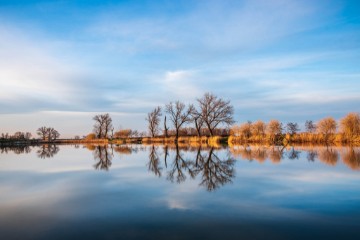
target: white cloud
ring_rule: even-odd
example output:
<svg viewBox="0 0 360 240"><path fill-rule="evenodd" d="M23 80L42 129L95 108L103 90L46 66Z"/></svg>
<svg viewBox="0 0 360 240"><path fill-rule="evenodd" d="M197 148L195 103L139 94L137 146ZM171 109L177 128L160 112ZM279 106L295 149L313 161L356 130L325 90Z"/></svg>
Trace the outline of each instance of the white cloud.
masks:
<svg viewBox="0 0 360 240"><path fill-rule="evenodd" d="M175 98L181 98L182 100L193 101L197 97L201 96L202 90L197 87L196 84L197 79L196 78L196 72L191 70L178 70L176 71L170 71L166 72L162 80L159 81L159 85L164 89L165 93L170 95L173 102L178 99Z"/></svg>
<svg viewBox="0 0 360 240"><path fill-rule="evenodd" d="M75 79L80 77L80 70L72 66L71 63L60 60L51 50L46 43L30 37L17 29L8 26L0 25L0 45L2 46L0 52L0 100L4 102L15 103L21 104L22 101L34 100L36 101L53 102L57 104L69 104L76 99L76 88L78 87Z"/></svg>
<svg viewBox="0 0 360 240"><path fill-rule="evenodd" d="M229 2L219 1L204 1L196 3L191 11L184 11L179 14L170 17L164 13L158 15L133 19L124 17L123 8L113 8L98 16L88 30L92 34L106 38L105 46L112 49L117 49L124 53L135 54L140 52L152 50L163 51L186 50L180 54L192 55L197 53L206 54L210 53L220 54L219 50L229 50L238 49L242 50L255 49L269 44L280 38L315 27L314 21L306 20L314 17L316 6L298 1L249 1L242 2L234 1Z"/></svg>

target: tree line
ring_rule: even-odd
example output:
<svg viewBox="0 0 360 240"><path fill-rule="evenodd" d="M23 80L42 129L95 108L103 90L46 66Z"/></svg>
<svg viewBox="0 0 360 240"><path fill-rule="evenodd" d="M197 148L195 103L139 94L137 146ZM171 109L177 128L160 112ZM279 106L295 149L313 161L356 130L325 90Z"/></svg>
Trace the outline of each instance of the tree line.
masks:
<svg viewBox="0 0 360 240"><path fill-rule="evenodd" d="M8 133L2 133L0 139L1 141L5 142L9 141L10 142L24 141L37 140L34 138L32 138L32 134L29 132L22 132L18 131L12 135ZM52 127L48 127L42 126L44 127L39 127L36 131L37 135L39 136L40 140L50 142L55 140L59 138L60 134L57 130Z"/></svg>
<svg viewBox="0 0 360 240"><path fill-rule="evenodd" d="M360 117L359 113L353 113L346 114L338 123L333 117L326 117L315 123L313 120L307 120L304 125L305 131L301 132L298 123L293 122L289 122L284 125L284 124L277 120L270 120L267 124L261 120L254 122L249 121L241 124L233 126L230 130L230 134L233 138L230 141L239 142L245 141L256 142L261 141L280 142L284 140L295 142L324 142L326 143L336 141L348 143L356 141L356 142L360 141Z"/></svg>

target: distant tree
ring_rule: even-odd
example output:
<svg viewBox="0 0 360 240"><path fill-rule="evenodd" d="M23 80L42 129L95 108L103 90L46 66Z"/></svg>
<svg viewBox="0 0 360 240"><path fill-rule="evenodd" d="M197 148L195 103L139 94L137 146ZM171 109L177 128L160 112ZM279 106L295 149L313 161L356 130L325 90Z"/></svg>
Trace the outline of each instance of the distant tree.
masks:
<svg viewBox="0 0 360 240"><path fill-rule="evenodd" d="M165 106L166 112L170 115L170 119L175 129L176 140L179 136L179 131L182 125L192 120L191 115L191 114L194 110L194 109L193 105L189 105L187 109L185 109L185 104L180 102L181 101L177 101L174 103L171 102Z"/></svg>
<svg viewBox="0 0 360 240"><path fill-rule="evenodd" d="M139 134L138 130L132 130L131 135L131 137L138 137L139 135Z"/></svg>
<svg viewBox="0 0 360 240"><path fill-rule="evenodd" d="M44 127L41 127L37 129L37 133L43 141L44 140L45 140L47 136L47 131L48 133L47 127L43 126Z"/></svg>
<svg viewBox="0 0 360 240"><path fill-rule="evenodd" d="M247 139L249 139L251 136L252 123L251 121L247 121L247 122L240 125L239 128L239 134Z"/></svg>
<svg viewBox="0 0 360 240"><path fill-rule="evenodd" d="M76 135L74 138L74 139L79 140L80 138L80 136Z"/></svg>
<svg viewBox="0 0 360 240"><path fill-rule="evenodd" d="M275 141L275 137L280 134L282 133L282 124L277 120L270 120L268 124L266 130L268 135L269 133L270 138L273 142Z"/></svg>
<svg viewBox="0 0 360 240"><path fill-rule="evenodd" d="M122 129L114 133L114 137L117 138L129 138L132 134L132 130L130 129Z"/></svg>
<svg viewBox="0 0 360 240"><path fill-rule="evenodd" d="M86 138L84 139L88 140L92 140L96 138L96 134L94 133L90 133L84 137Z"/></svg>
<svg viewBox="0 0 360 240"><path fill-rule="evenodd" d="M256 136L263 136L265 133L266 129L266 125L263 121L259 120L253 123L252 124L252 134Z"/></svg>
<svg viewBox="0 0 360 240"><path fill-rule="evenodd" d="M112 120L109 114L107 113L105 114L100 114L93 117L94 122L95 120L94 129L94 133L96 134L97 138L108 138L111 133L111 131L113 128L112 124Z"/></svg>
<svg viewBox="0 0 360 240"><path fill-rule="evenodd" d="M234 111L233 107L230 103L230 101L225 101L211 93L205 93L203 97L196 100L198 101L201 115L203 121L209 130L211 136L213 136L214 130L219 124L223 124L230 125L234 123L233 117Z"/></svg>
<svg viewBox="0 0 360 240"><path fill-rule="evenodd" d="M305 123L305 128L306 132L310 133L314 133L316 130L316 124L312 122L314 121L311 120L307 120Z"/></svg>
<svg viewBox="0 0 360 240"><path fill-rule="evenodd" d="M282 132L282 124L277 120L270 120L268 124L267 123L267 127L266 130L268 134L272 135L281 134Z"/></svg>
<svg viewBox="0 0 360 240"><path fill-rule="evenodd" d="M31 139L32 135L30 132L26 132L24 136L26 140L27 138L27 140Z"/></svg>
<svg viewBox="0 0 360 240"><path fill-rule="evenodd" d="M55 140L60 137L60 135L58 131L53 128L51 128L51 127L47 129L47 135L48 141L51 141Z"/></svg>
<svg viewBox="0 0 360 240"><path fill-rule="evenodd" d="M58 139L60 137L60 133L58 131L51 127L40 127L39 129L38 127L37 133L42 139L43 140L52 141Z"/></svg>
<svg viewBox="0 0 360 240"><path fill-rule="evenodd" d="M146 119L146 120L148 123L148 128L150 133L152 137L155 137L157 134L159 130L160 118L162 114L161 111L161 107L159 106L154 109L154 110L149 113Z"/></svg>
<svg viewBox="0 0 360 240"><path fill-rule="evenodd" d="M347 114L344 118L343 117L340 121L340 125L341 131L346 136L348 140L351 140L353 136L360 135L360 115L357 113L353 113L355 112Z"/></svg>
<svg viewBox="0 0 360 240"><path fill-rule="evenodd" d="M287 123L286 127L287 131L291 136L295 134L300 130L297 123L296 123L291 122Z"/></svg>
<svg viewBox="0 0 360 240"><path fill-rule="evenodd" d="M16 132L13 137L16 139L25 139L25 133L21 132Z"/></svg>
<svg viewBox="0 0 360 240"><path fill-rule="evenodd" d="M335 133L337 128L337 124L335 120L331 117L327 117L327 118L322 119L318 122L317 127L317 131L322 134L324 135L325 141L328 141L328 139L330 135Z"/></svg>

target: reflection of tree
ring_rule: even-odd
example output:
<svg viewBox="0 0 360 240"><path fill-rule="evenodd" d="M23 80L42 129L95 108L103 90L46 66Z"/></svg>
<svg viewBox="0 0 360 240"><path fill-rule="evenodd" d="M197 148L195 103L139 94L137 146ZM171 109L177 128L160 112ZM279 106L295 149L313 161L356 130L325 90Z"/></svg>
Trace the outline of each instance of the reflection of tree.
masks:
<svg viewBox="0 0 360 240"><path fill-rule="evenodd" d="M300 151L295 150L294 146L293 148L292 146L291 149L289 153L288 154L288 158L291 160L298 159L299 157Z"/></svg>
<svg viewBox="0 0 360 240"><path fill-rule="evenodd" d="M148 166L148 170L153 172L156 176L161 177L161 172L162 168L160 166L160 162L158 154L157 154L155 146L153 145L150 150L149 159L149 163L147 164Z"/></svg>
<svg viewBox="0 0 360 240"><path fill-rule="evenodd" d="M113 154L109 151L107 144L106 146L102 146L98 145L100 146L96 146L93 153L94 157L94 158L97 162L94 164L94 168L98 170L104 170L108 171L112 163Z"/></svg>
<svg viewBox="0 0 360 240"><path fill-rule="evenodd" d="M200 152L198 152L194 171L196 174L201 172L201 178L202 180L200 184L201 185L206 187L208 191L212 191L227 183L232 182L232 178L235 176L234 171L234 166L235 160L231 158L225 160L221 160L214 152L214 148L211 148L207 156L202 156Z"/></svg>
<svg viewBox="0 0 360 240"><path fill-rule="evenodd" d="M129 154L129 155L133 153L133 151L137 152L138 151L134 148L129 147L131 146L121 145L116 146L114 147L114 151L121 154Z"/></svg>
<svg viewBox="0 0 360 240"><path fill-rule="evenodd" d="M256 160L261 163L263 163L268 157L268 155L272 154L271 152L268 153L266 148L261 146L254 147L248 146L240 146L238 147L234 147L230 148L230 152L235 156L239 156L243 159L250 160L248 161ZM273 147L273 154L275 151Z"/></svg>
<svg viewBox="0 0 360 240"><path fill-rule="evenodd" d="M268 155L270 160L274 163L279 163L283 157L283 150L284 148L277 147L273 146L269 151Z"/></svg>
<svg viewBox="0 0 360 240"><path fill-rule="evenodd" d="M341 154L344 164L345 164L350 168L354 170L360 170L360 150L358 149L355 150L355 149L351 147L343 151Z"/></svg>
<svg viewBox="0 0 360 240"><path fill-rule="evenodd" d="M175 179L177 183L185 182L184 181L186 180L186 176L184 172L184 169L186 172L186 170L190 172L192 170L188 167L190 166L190 161L188 161L184 160L180 151L178 145L176 145L176 153L174 161L173 160L172 165L170 171L168 171L168 174L167 179L174 183Z"/></svg>
<svg viewBox="0 0 360 240"><path fill-rule="evenodd" d="M339 156L338 152L334 149L330 147L331 148L327 147L324 149L319 150L318 155L318 159L322 162L328 165L334 166L337 163Z"/></svg>
<svg viewBox="0 0 360 240"><path fill-rule="evenodd" d="M310 161L314 162L317 156L318 156L318 152L315 150L312 149L307 152L307 157L308 161Z"/></svg>
<svg viewBox="0 0 360 240"><path fill-rule="evenodd" d="M50 158L57 154L59 151L60 150L58 146L54 144L45 144L41 146L40 147L37 151L37 156L44 159L46 158Z"/></svg>
<svg viewBox="0 0 360 240"><path fill-rule="evenodd" d="M16 154L22 154L26 153L27 154L31 152L31 149L29 145L23 145L21 146L0 146L0 152L1 154L10 152L14 152Z"/></svg>
<svg viewBox="0 0 360 240"><path fill-rule="evenodd" d="M196 149L182 149L177 144L174 149L175 153L174 158L169 167L166 178L172 182L183 183L186 179L186 175L193 179L197 176L201 176L201 180L200 185L205 186L208 191L212 191L227 183L231 182L234 175L234 168L233 166L235 161L232 157L222 161L215 153L214 148L210 148L206 152L200 145L196 151L196 156L194 160L186 160L180 150L186 151L187 150L191 151ZM156 176L161 176L161 167L159 167L158 156L156 152L156 148L153 146L150 150L148 167L150 171L154 172ZM167 169L167 162L169 157L168 146L164 146L164 158L165 166Z"/></svg>

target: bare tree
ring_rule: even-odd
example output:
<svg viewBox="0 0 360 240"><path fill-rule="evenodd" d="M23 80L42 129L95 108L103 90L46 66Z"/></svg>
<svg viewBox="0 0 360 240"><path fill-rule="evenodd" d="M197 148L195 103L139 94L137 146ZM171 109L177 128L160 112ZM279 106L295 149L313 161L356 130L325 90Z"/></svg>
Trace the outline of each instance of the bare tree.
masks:
<svg viewBox="0 0 360 240"><path fill-rule="evenodd" d="M307 120L305 123L305 128L306 132L310 133L314 133L316 130L316 124L312 122L314 121L311 120Z"/></svg>
<svg viewBox="0 0 360 240"><path fill-rule="evenodd" d="M51 127L47 128L47 137L48 141L52 141L57 139L60 135L58 132L58 131Z"/></svg>
<svg viewBox="0 0 360 240"><path fill-rule="evenodd" d="M293 135L300 130L297 123L296 123L291 122L287 123L286 127L287 131L291 136Z"/></svg>
<svg viewBox="0 0 360 240"><path fill-rule="evenodd" d="M154 109L154 110L149 113L146 119L148 122L148 128L150 133L152 137L155 137L159 130L160 118L162 114L161 111L161 107L159 106Z"/></svg>
<svg viewBox="0 0 360 240"><path fill-rule="evenodd" d="M37 134L43 139L41 140L45 140L47 136L47 127L43 126L44 127L41 127L37 129Z"/></svg>
<svg viewBox="0 0 360 240"><path fill-rule="evenodd" d="M233 116L234 110L232 105L230 105L230 101L225 101L211 93L205 93L201 99L197 99L200 107L201 116L205 124L209 130L211 136L213 136L214 130L219 124L223 124L230 125L234 123Z"/></svg>
<svg viewBox="0 0 360 240"><path fill-rule="evenodd" d="M204 120L202 116L201 112L197 111L194 107L193 110L191 113L191 115L195 125L195 127L198 137L201 137L201 130L204 124Z"/></svg>
<svg viewBox="0 0 360 240"><path fill-rule="evenodd" d="M191 121L191 114L194 110L194 109L193 105L189 105L187 109L185 109L185 104L180 102L181 101L177 101L174 103L170 102L170 103L166 105L166 111L170 116L170 120L173 124L175 128L176 134L176 139L178 139L179 133L179 131L182 125L187 122Z"/></svg>
<svg viewBox="0 0 360 240"><path fill-rule="evenodd" d="M97 138L108 138L113 128L112 124L112 120L109 114L107 113L105 114L100 114L93 117L94 122L95 120L94 129L94 133L95 133Z"/></svg>
<svg viewBox="0 0 360 240"><path fill-rule="evenodd" d="M45 127L45 126L37 129L37 134L41 137L43 141L48 140L46 141L51 141L55 140L60 137L60 135L58 131L51 127ZM31 137L31 134L30 135Z"/></svg>

